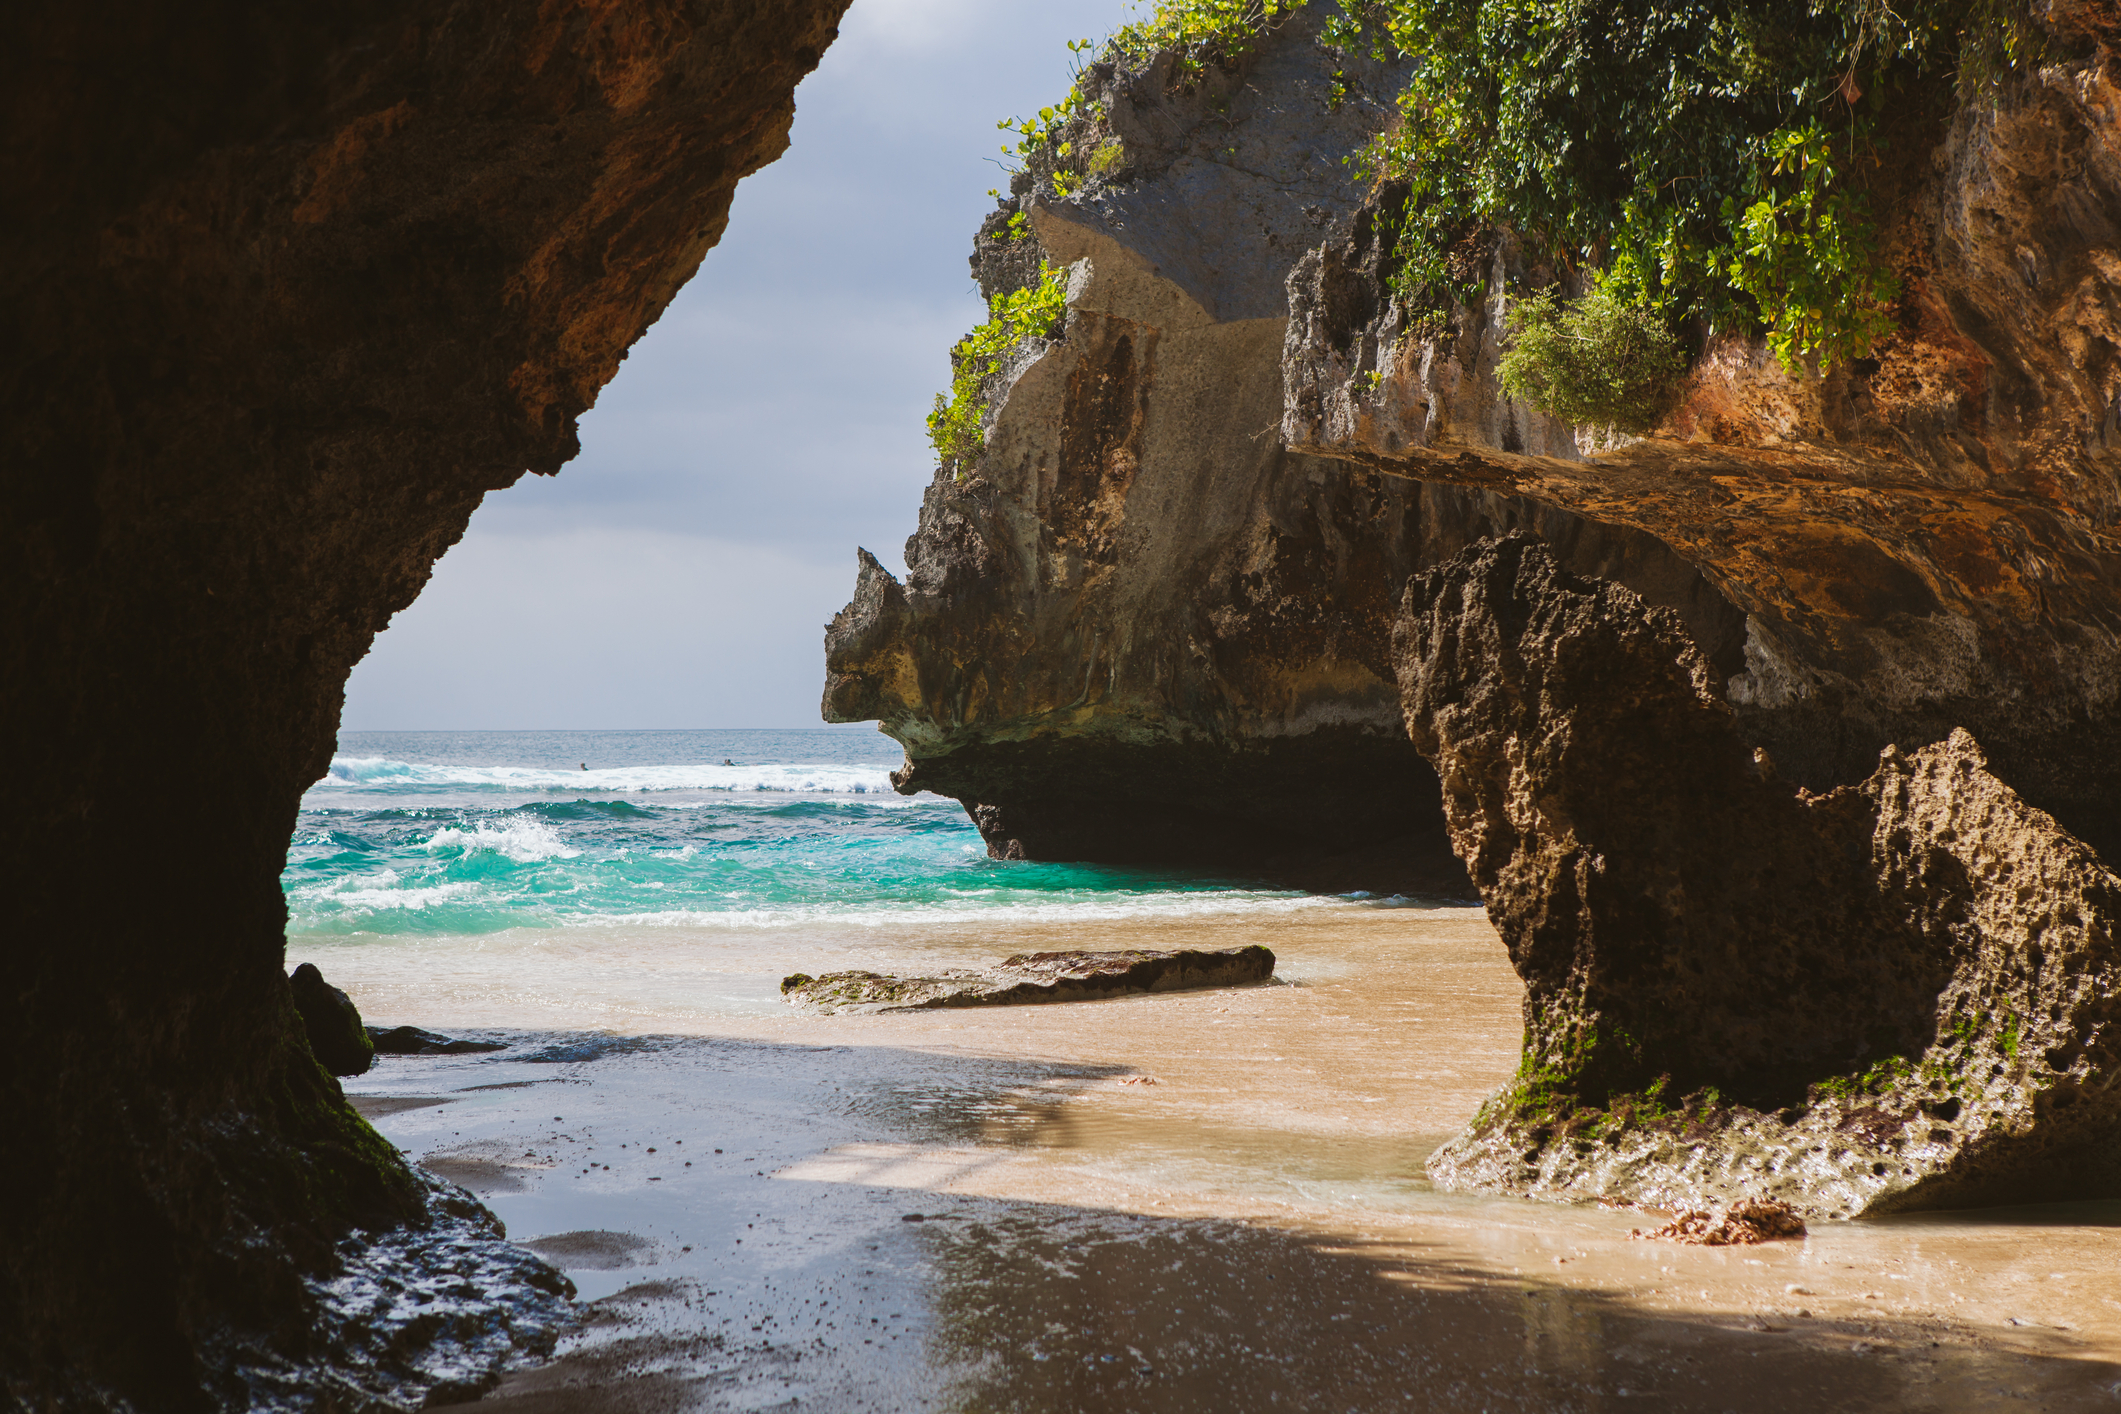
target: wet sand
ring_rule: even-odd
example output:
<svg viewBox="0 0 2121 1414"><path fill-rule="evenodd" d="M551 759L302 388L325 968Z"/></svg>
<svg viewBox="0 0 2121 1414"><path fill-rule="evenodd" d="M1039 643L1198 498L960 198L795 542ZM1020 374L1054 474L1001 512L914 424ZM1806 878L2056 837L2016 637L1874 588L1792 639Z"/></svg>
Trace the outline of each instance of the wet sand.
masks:
<svg viewBox="0 0 2121 1414"><path fill-rule="evenodd" d="M1804 1241L1710 1250L1628 1240L1642 1215L1436 1194L1419 1178L1421 1159L1505 1078L1517 1060L1519 987L1480 911L1336 906L1270 917L995 930L954 927L865 942L850 965L824 936L788 935L738 972L716 970L669 935L532 939L560 975L497 981L490 956L452 971L453 943L429 950L426 986L399 953L310 952L376 1023L518 1029L511 1051L476 1057L388 1058L347 1088L386 1134L434 1171L468 1185L581 1286L585 1324L551 1365L513 1375L477 1408L516 1410L840 1409L913 1410L1852 1410L2121 1409L2121 1202L1821 1225ZM749 999L767 970L956 965L1038 947L1231 946L1257 941L1276 949L1280 984L1054 1006L893 1015L800 1016Z"/></svg>

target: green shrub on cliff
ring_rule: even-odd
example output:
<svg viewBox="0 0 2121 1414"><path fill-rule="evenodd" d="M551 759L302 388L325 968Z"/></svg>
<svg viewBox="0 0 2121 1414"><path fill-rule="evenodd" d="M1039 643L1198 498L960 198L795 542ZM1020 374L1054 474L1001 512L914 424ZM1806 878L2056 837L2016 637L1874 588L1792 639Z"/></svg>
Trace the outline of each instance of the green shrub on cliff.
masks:
<svg viewBox="0 0 2121 1414"><path fill-rule="evenodd" d="M998 297L990 303L990 318L967 334L952 350L953 376L950 392L937 395L927 422L929 437L941 464L961 476L974 464L982 447L986 384L1005 360L1027 338L1052 336L1066 320L1067 270L1044 265L1039 283Z"/></svg>
<svg viewBox="0 0 2121 1414"><path fill-rule="evenodd" d="M1510 312L1510 343L1499 364L1499 378L1507 394L1551 415L1577 424L1645 433L1670 406L1686 361L1676 340L1655 312L1630 303L1601 283L1581 299L1563 305L1547 292L1516 303Z"/></svg>
<svg viewBox="0 0 2121 1414"><path fill-rule="evenodd" d="M1374 141L1365 161L1373 176L1403 182L1394 286L1419 308L1475 295L1471 273L1451 256L1472 232L1512 228L1537 255L1604 271L1615 293L1673 318L1696 317L1720 327L1763 327L1787 366L1814 355L1827 365L1862 354L1891 323L1899 286L1880 256L1870 197L1893 136L1917 141L1949 112L1955 74L1963 94L2029 59L2034 31L2013 0L1821 0L1388 0L1335 27L1333 41L1420 56L1393 127Z"/></svg>

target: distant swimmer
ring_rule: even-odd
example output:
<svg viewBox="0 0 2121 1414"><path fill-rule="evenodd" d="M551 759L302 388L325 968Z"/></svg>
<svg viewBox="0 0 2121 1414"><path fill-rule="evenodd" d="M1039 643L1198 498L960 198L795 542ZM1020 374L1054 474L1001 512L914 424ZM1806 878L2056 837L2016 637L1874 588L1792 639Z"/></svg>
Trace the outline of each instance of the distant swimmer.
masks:
<svg viewBox="0 0 2121 1414"><path fill-rule="evenodd" d="M721 764L725 766L733 766L734 764L733 760L726 758Z"/></svg>
<svg viewBox="0 0 2121 1414"><path fill-rule="evenodd" d="M586 762L580 764L580 769L584 771L588 769Z"/></svg>

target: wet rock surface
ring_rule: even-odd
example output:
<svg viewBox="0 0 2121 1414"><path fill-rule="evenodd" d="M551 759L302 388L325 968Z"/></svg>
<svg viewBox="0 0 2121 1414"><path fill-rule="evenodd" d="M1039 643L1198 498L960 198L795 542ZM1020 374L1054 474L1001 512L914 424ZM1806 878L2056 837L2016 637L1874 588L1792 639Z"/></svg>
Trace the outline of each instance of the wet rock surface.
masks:
<svg viewBox="0 0 2121 1414"><path fill-rule="evenodd" d="M1409 584L1396 646L1409 734L1440 771L1451 834L1527 987L1525 1052L1519 1076L1427 1164L1432 1179L1449 1188L1705 1208L1750 1198L1786 1201L1805 1217L2121 1194L2121 883L2085 845L1994 777L1968 733L1910 754L1889 747L1869 780L1817 796L1779 780L1767 755L1742 743L1713 671L1676 618L1620 586L1569 575L1539 541L1515 536L1479 546Z"/></svg>
<svg viewBox="0 0 2121 1414"><path fill-rule="evenodd" d="M377 1055L413 1055L462 1054L493 1051L506 1049L506 1043L449 1037L409 1025L388 1028L367 1028L367 1034Z"/></svg>
<svg viewBox="0 0 2121 1414"><path fill-rule="evenodd" d="M893 977L865 971L846 971L814 977L799 973L784 979L780 989L787 1001L832 1009L911 1010L976 1006L1022 1005L1091 1000L1133 994L1243 985L1265 981L1272 977L1276 958L1270 949L1256 944L1239 948L1208 950L1053 951L1014 955L991 969L953 971L930 977Z"/></svg>
<svg viewBox="0 0 2121 1414"><path fill-rule="evenodd" d="M363 1027L357 1008L344 991L328 984L315 964L302 964L289 977L290 988L312 1054L325 1069L335 1076L348 1077L365 1073L372 1064L377 1049L372 1031Z"/></svg>
<svg viewBox="0 0 2121 1414"><path fill-rule="evenodd" d="M832 39L842 0L485 8L444 0L392 0L346 9L125 0L94 10L52 2L15 7L0 61L10 99L0 172L26 214L0 231L0 562L0 725L26 752L3 839L17 948L0 1004L0 1114L12 1151L39 1157L0 1170L0 1390L33 1407L241 1408L234 1351L328 1369L315 1283L342 1268L344 1235L429 1221L419 1181L313 1062L285 974L281 872L302 793L330 761L347 673L462 532L485 492L558 468L576 452L575 420L721 233L737 181L784 150L795 86ZM143 851L142 821L166 822Z"/></svg>
<svg viewBox="0 0 2121 1414"><path fill-rule="evenodd" d="M1632 1238L1711 1246L1750 1245L1807 1235L1806 1225L1789 1204L1774 1200L1742 1200L1721 1211L1688 1210L1653 1229L1631 1231Z"/></svg>

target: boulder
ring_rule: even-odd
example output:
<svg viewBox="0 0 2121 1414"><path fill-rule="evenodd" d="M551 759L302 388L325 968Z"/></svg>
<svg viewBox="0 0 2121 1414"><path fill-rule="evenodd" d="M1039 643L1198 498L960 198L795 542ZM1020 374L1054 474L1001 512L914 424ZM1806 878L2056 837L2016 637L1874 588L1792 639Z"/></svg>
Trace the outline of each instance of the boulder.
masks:
<svg viewBox="0 0 2121 1414"><path fill-rule="evenodd" d="M356 1007L345 992L329 985L314 964L304 963L290 975L289 982L313 1057L331 1074L344 1077L365 1073L372 1065L375 1051Z"/></svg>
<svg viewBox="0 0 2121 1414"><path fill-rule="evenodd" d="M875 1010L905 1010L1090 1000L1132 994L1239 985L1264 981L1272 976L1276 958L1269 948L1256 944L1234 949L1158 951L1145 950L1044 952L1013 955L992 969L951 971L928 977L894 977L866 971L846 971L815 977L799 973L785 978L780 989L787 1000L830 1008L864 1007Z"/></svg>
<svg viewBox="0 0 2121 1414"><path fill-rule="evenodd" d="M367 1028L367 1035L377 1054L406 1055L462 1054L498 1051L507 1048L505 1043L453 1039L409 1025L402 1025L394 1028Z"/></svg>
<svg viewBox="0 0 2121 1414"><path fill-rule="evenodd" d="M1443 1188L1716 1209L1745 1198L1785 1201L1806 1218L2121 1194L2121 883L2092 850L1994 776L1966 731L1911 752L1888 746L1868 780L1818 795L1785 784L1765 752L1741 743L1719 677L1674 616L1619 585L1570 575L1538 540L1513 536L1481 543L1408 585L1394 645L1408 732L1442 777L1449 831L1527 988L1525 1056L1518 1075L1428 1165Z"/></svg>

